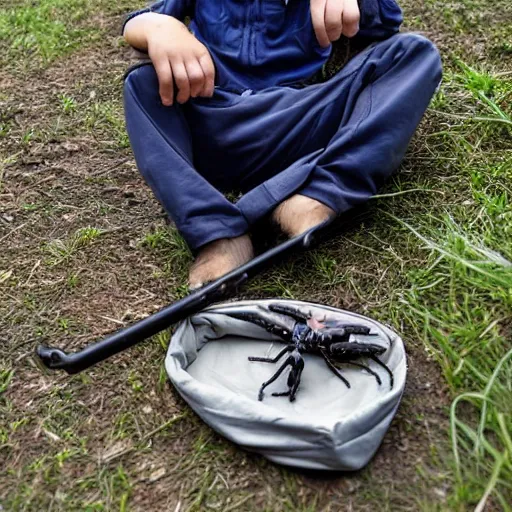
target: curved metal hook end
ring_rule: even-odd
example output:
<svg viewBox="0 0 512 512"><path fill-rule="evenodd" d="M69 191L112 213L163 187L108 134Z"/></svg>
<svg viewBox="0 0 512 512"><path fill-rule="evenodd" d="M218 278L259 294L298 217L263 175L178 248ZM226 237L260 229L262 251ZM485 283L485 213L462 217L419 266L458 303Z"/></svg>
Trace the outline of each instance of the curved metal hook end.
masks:
<svg viewBox="0 0 512 512"><path fill-rule="evenodd" d="M62 368L66 369L65 366L67 364L69 357L65 352L59 349L52 348L40 345L42 346L38 346L36 351L37 355L44 366L49 369L58 369Z"/></svg>

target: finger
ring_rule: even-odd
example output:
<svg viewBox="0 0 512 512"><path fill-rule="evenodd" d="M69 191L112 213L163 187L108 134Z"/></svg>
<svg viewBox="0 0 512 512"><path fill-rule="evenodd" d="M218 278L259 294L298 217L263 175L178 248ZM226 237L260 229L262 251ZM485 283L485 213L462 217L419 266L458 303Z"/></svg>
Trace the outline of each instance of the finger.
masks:
<svg viewBox="0 0 512 512"><path fill-rule="evenodd" d="M185 65L183 61L173 61L171 64L174 78L178 92L176 99L179 103L185 103L190 97L190 85Z"/></svg>
<svg viewBox="0 0 512 512"><path fill-rule="evenodd" d="M329 38L326 31L325 24L325 14L326 0L310 0L310 7L313 27L319 44L323 47L327 47L330 43Z"/></svg>
<svg viewBox="0 0 512 512"><path fill-rule="evenodd" d="M215 68L210 54L207 52L200 57L199 62L203 70L204 75L205 79L204 87L200 95L205 97L209 97L213 96L214 89L215 75Z"/></svg>
<svg viewBox="0 0 512 512"><path fill-rule="evenodd" d="M335 41L339 39L342 33L342 16L343 0L327 0L325 8L325 27L328 38L330 42Z"/></svg>
<svg viewBox="0 0 512 512"><path fill-rule="evenodd" d="M343 9L342 20L342 33L347 37L352 37L356 35L359 30L360 13L358 4L357 0L345 0Z"/></svg>
<svg viewBox="0 0 512 512"><path fill-rule="evenodd" d="M189 81L190 85L190 96L194 98L200 94L204 87L205 77L201 66L198 60L193 59L185 62L185 66Z"/></svg>
<svg viewBox="0 0 512 512"><path fill-rule="evenodd" d="M153 58L153 64L158 77L159 87L159 92L162 102L165 106L169 106L173 104L174 95L173 76L170 64L166 56L161 56L163 57Z"/></svg>

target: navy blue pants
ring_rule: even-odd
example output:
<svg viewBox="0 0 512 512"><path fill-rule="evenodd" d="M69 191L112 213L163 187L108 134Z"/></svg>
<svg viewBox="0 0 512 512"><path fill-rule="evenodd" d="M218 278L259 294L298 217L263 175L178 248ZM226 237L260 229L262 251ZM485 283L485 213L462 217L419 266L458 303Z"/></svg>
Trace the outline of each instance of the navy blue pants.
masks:
<svg viewBox="0 0 512 512"><path fill-rule="evenodd" d="M163 106L159 97L157 76L151 64L136 68L128 74L125 83L125 112L128 133L139 170L191 248L196 249L215 239L238 236L247 232L253 223L269 213L283 200L296 192L317 199L340 214L370 198L397 168L441 78L440 56L432 43L419 35L399 34L374 44L355 57L335 76L326 82L301 89L282 87L237 93L216 87L213 98L196 98L183 105ZM222 192L240 189L244 195L235 203L230 202Z"/></svg>

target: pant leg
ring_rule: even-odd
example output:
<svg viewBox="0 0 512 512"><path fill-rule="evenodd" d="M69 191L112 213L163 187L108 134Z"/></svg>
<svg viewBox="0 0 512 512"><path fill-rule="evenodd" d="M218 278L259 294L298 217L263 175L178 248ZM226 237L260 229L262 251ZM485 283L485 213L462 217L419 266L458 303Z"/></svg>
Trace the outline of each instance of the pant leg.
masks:
<svg viewBox="0 0 512 512"><path fill-rule="evenodd" d="M352 112L350 118L342 124L318 159L307 183L299 192L320 201L340 213L363 202L376 193L386 180L399 166L405 154L408 145L441 79L441 64L439 55L433 44L423 37L412 34L401 34L375 46L372 56L364 66L371 74L363 74L363 79L354 84L357 90L345 108Z"/></svg>
<svg viewBox="0 0 512 512"><path fill-rule="evenodd" d="M290 128L295 138L295 144L299 149L294 163L247 193L237 204L248 220L252 222L268 213L287 197L297 192L316 199L340 213L367 200L399 166L411 138L420 121L441 78L441 65L439 55L433 44L422 36L411 34L399 34L373 46L354 58L341 72L326 83L315 85L291 94L294 105L302 104L304 120L295 121ZM287 124L285 107L279 114L273 112L273 122ZM314 128L311 127L311 111L314 115Z"/></svg>
<svg viewBox="0 0 512 512"><path fill-rule="evenodd" d="M183 110L179 105L168 107L163 106L159 98L157 77L152 65L144 65L134 69L126 76L124 90L124 99L126 126L138 168L155 195L175 223L178 229L193 250L215 239L238 236L248 231L248 224L238 207L229 201L202 175L194 168L191 135Z"/></svg>

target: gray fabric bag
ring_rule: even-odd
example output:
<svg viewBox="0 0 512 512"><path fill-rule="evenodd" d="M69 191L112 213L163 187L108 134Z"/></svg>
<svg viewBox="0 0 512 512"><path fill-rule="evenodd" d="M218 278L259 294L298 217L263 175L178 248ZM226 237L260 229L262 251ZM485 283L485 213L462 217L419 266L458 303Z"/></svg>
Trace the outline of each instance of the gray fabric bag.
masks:
<svg viewBox="0 0 512 512"><path fill-rule="evenodd" d="M406 355L401 338L387 327L366 317L327 306L298 301L278 300L232 302L213 306L180 323L170 344L165 363L170 380L187 403L208 425L231 441L250 451L257 452L277 463L304 468L331 470L357 470L366 465L377 450L398 408L406 380ZM304 354L305 366L295 402L290 402L287 397L273 397L272 392L285 390L287 371L267 389L263 401L258 401L258 391L262 383L270 378L284 359L276 364L248 361L248 356L273 357L286 345L262 327L225 315L234 311L250 311L260 315L272 303L295 305L319 319L339 319L346 323L370 327L372 333L379 333L371 339L389 347L379 358L390 368L394 376L394 385L391 390L389 374L374 362L368 359L368 364L382 379L380 387L374 376L359 368L341 364L341 372L351 384L350 389L330 371L323 359L316 355ZM352 335L351 340L363 341L364 335Z"/></svg>

